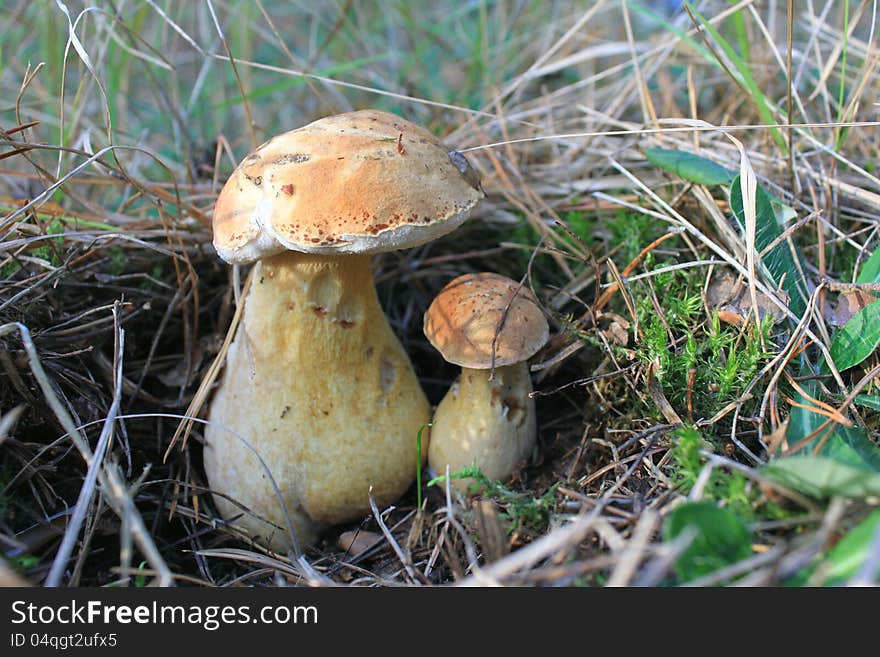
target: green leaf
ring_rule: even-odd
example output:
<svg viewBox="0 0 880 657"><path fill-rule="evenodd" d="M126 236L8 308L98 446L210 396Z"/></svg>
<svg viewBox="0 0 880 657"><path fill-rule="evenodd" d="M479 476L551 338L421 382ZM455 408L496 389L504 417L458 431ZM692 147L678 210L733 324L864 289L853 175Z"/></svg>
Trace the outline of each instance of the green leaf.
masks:
<svg viewBox="0 0 880 657"><path fill-rule="evenodd" d="M453 480L460 479L487 479L476 463L476 458L473 463L449 474L449 479ZM429 487L445 483L447 478L445 474L436 476L427 482L426 486Z"/></svg>
<svg viewBox="0 0 880 657"><path fill-rule="evenodd" d="M857 312L833 335L830 353L838 370L845 370L862 362L874 352L880 343L880 304L872 303ZM864 284L880 282L880 248L877 248L860 269L856 282ZM880 298L880 294L874 294Z"/></svg>
<svg viewBox="0 0 880 657"><path fill-rule="evenodd" d="M803 569L787 580L786 586L834 586L843 584L856 574L869 555L869 551L873 545L873 539L880 523L880 510L875 510L837 542L828 553L816 559L814 563Z"/></svg>
<svg viewBox="0 0 880 657"><path fill-rule="evenodd" d="M775 459L762 468L766 475L800 492L818 498L834 496L859 497L880 492L880 449L870 439L864 429L832 423L804 447L798 454ZM804 408L792 407L785 438L793 446L815 432L828 418ZM816 385L812 382L807 382L802 385L808 395L816 395ZM809 403L802 395L796 395L796 402ZM812 453L821 442L821 447L817 454Z"/></svg>
<svg viewBox="0 0 880 657"><path fill-rule="evenodd" d="M859 394L854 398L854 403L871 409L880 411L880 395L875 395Z"/></svg>
<svg viewBox="0 0 880 657"><path fill-rule="evenodd" d="M825 498L836 496L856 498L880 494L880 473L871 469L849 465L824 456L802 455L794 455L774 460L762 468L763 474L788 487L815 498Z"/></svg>
<svg viewBox="0 0 880 657"><path fill-rule="evenodd" d="M646 158L654 165L671 172L688 181L703 185L729 185L736 176L735 172L707 159L685 151L661 148L652 148L645 151Z"/></svg>
<svg viewBox="0 0 880 657"><path fill-rule="evenodd" d="M789 444L794 445L809 435L814 433L824 422L827 418L810 410L796 406L792 406L785 435ZM816 385L814 381L808 381L802 384L802 388L808 395L815 396L816 392ZM810 404L811 402L798 392L794 400L801 404ZM804 450L808 450L816 445L821 436L817 436Z"/></svg>
<svg viewBox="0 0 880 657"><path fill-rule="evenodd" d="M873 302L860 310L849 319L846 324L834 333L830 347L830 354L838 370L844 370L859 364L870 356L880 343L880 303Z"/></svg>
<svg viewBox="0 0 880 657"><path fill-rule="evenodd" d="M751 556L751 536L749 530L733 512L709 502L689 502L676 507L668 516L664 525L664 538L668 543L679 535L688 527L693 527L697 533L687 550L679 557L675 565L676 574L681 581L689 581Z"/></svg>
<svg viewBox="0 0 880 657"><path fill-rule="evenodd" d="M848 427L841 425L835 425L834 434L827 440L819 451L819 455L830 458L840 463L859 468L868 469L880 475L880 448L870 440L865 430L860 427Z"/></svg>
<svg viewBox="0 0 880 657"><path fill-rule="evenodd" d="M814 450L821 442L822 446L817 455L829 458L848 465L880 472L880 449L869 439L865 430L859 427L849 427L836 423L831 423L826 429L815 437L804 449L805 454ZM792 407L786 433L786 440L792 445L799 442L813 433L826 422L827 418L806 408ZM807 394L813 396L817 395L815 382L805 382L802 387ZM798 394L794 397L799 403L810 404L809 400Z"/></svg>
<svg viewBox="0 0 880 657"><path fill-rule="evenodd" d="M797 212L790 206L784 204L771 196L771 202L778 224L783 225L797 218Z"/></svg>
<svg viewBox="0 0 880 657"><path fill-rule="evenodd" d="M832 585L839 584L855 575L859 568L868 557L877 530L880 525L880 510L875 510L867 518L852 529L832 548L823 564L817 569L821 572L824 585Z"/></svg>
<svg viewBox="0 0 880 657"><path fill-rule="evenodd" d="M796 252L799 263L796 261L787 241L783 241L761 257L761 263L773 286L778 287L780 283L789 296L789 305L792 311L799 316L805 311L807 297L803 291L803 283L800 272L804 269L800 254ZM759 184L756 191L756 248L759 253L763 251L783 233L777 221L770 197ZM731 208L742 229L745 230L745 216L740 179L737 174L730 187L730 200Z"/></svg>
<svg viewBox="0 0 880 657"><path fill-rule="evenodd" d="M873 283L880 282L880 248L877 248L863 265L857 278L857 283Z"/></svg>

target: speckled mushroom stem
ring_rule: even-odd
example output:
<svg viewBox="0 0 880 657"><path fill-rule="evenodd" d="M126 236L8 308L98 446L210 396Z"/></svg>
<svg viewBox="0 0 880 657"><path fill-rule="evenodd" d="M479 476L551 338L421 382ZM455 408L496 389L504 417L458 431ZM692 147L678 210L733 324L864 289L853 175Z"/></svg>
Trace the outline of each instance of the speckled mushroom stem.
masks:
<svg viewBox="0 0 880 657"><path fill-rule="evenodd" d="M475 462L488 478L502 480L508 477L518 465L527 460L535 443L536 429L534 402L529 396L532 386L527 362L496 368L493 379L489 380L490 370L463 368L459 379L452 387L435 410L429 450L429 465L436 475L444 474L448 463L451 474ZM468 492L472 479L452 480L462 492Z"/></svg>
<svg viewBox="0 0 880 657"><path fill-rule="evenodd" d="M223 380L215 396L206 433L205 466L213 490L222 491L270 522L247 513L235 522L275 549L287 549L289 542L280 505L257 458L234 434L244 437L264 459L281 490L302 546L311 543L322 525L349 521L369 513L369 490L380 507L396 500L410 485L416 474L416 436L430 416L430 408L405 351L390 327L377 299L368 255L329 256L288 252L259 261L247 298L242 320L228 354ZM243 509L216 495L215 500L225 518L240 515Z"/></svg>

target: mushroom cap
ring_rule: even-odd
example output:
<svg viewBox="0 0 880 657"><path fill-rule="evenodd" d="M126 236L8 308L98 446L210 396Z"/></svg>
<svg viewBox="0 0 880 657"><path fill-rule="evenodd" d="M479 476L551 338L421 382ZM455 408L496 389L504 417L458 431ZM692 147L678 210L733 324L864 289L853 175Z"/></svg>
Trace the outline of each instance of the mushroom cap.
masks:
<svg viewBox="0 0 880 657"><path fill-rule="evenodd" d="M446 285L433 301L425 314L423 327L426 337L448 362L472 369L488 369L492 367L492 349L496 334L494 366L501 367L527 360L545 344L549 336L548 324L531 290L506 277L493 273L478 273L459 276ZM503 326L497 332L503 318Z"/></svg>
<svg viewBox="0 0 880 657"><path fill-rule="evenodd" d="M469 212L484 195L477 174L460 152L448 149L431 132L393 114L374 110L363 110L326 117L266 141L239 164L218 195L213 214L214 245L219 255L230 264L244 264L288 250L327 254L382 252L417 246L450 232L467 219Z"/></svg>

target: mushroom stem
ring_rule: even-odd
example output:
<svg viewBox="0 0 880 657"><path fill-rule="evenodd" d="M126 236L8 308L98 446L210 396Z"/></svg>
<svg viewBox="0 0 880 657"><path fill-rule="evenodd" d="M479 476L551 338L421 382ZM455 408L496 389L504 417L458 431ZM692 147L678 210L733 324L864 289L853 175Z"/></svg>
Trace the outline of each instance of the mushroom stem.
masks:
<svg viewBox="0 0 880 657"><path fill-rule="evenodd" d="M505 479L513 472L517 465L528 459L536 439L536 426L534 400L529 397L532 387L527 362L496 368L490 381L490 370L463 368L459 380L454 384L438 406L434 415L429 452L429 465L435 474L443 474L448 463L451 474L475 462L489 479ZM472 479L462 479L452 481L464 493L469 489Z"/></svg>
<svg viewBox="0 0 880 657"><path fill-rule="evenodd" d="M248 440L266 462L281 491L302 546L313 541L321 525L349 521L370 512L369 491L379 506L395 501L414 480L416 469L416 435L430 417L430 408L409 359L385 317L376 294L368 255L333 256L288 252L263 259L257 266L239 328L229 350L223 380L212 403L211 422L206 431L205 467L213 489L225 493L273 524L245 515L235 521L276 550L289 546L282 509L256 457L234 434ZM243 510L218 495L214 499L224 517L240 516Z"/></svg>

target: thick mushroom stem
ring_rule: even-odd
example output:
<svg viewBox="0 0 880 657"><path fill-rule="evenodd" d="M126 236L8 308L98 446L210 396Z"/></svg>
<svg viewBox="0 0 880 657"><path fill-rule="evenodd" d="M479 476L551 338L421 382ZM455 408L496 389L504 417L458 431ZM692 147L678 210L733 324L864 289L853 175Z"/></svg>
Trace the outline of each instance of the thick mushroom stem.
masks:
<svg viewBox="0 0 880 657"><path fill-rule="evenodd" d="M266 463L281 493L302 547L313 541L322 525L348 521L369 513L369 491L379 506L390 503L403 494L416 475L417 432L430 418L430 407L406 353L390 327L377 299L368 255L331 256L288 252L259 261L245 303L242 321L227 355L224 376L211 406L210 423L206 430L205 468L213 490L225 493L214 497L219 510L263 542L278 550L290 547L283 510L261 463L239 437L246 439ZM252 513L226 500L231 496Z"/></svg>
<svg viewBox="0 0 880 657"><path fill-rule="evenodd" d="M434 414L429 451L429 466L437 476L445 474L447 463L451 474L475 462L487 478L503 480L513 472L517 465L528 459L536 440L536 425L534 400L529 397L532 387L527 362L495 368L493 380L489 380L490 370L462 368L461 376L441 401ZM451 482L466 493L473 479L459 479Z"/></svg>

